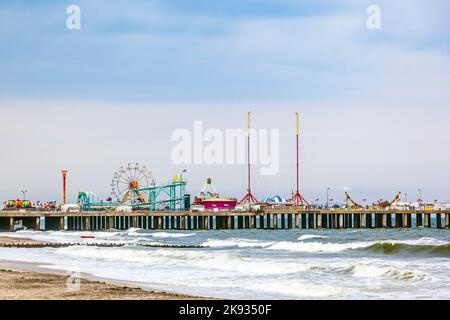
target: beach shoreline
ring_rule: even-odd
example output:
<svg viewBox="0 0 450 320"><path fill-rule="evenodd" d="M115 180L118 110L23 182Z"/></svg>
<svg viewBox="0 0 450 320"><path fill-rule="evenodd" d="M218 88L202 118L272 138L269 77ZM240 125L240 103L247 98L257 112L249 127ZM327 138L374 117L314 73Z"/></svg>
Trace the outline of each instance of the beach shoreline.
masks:
<svg viewBox="0 0 450 320"><path fill-rule="evenodd" d="M97 277L84 273L71 274L64 270L51 269L43 267L36 263L25 262L9 260L2 260L0 257L0 300L113 300L202 300L207 298L145 288L136 283L115 280ZM37 241L32 239L11 237L0 237L0 243L12 243L16 244L35 243L43 243L43 241Z"/></svg>

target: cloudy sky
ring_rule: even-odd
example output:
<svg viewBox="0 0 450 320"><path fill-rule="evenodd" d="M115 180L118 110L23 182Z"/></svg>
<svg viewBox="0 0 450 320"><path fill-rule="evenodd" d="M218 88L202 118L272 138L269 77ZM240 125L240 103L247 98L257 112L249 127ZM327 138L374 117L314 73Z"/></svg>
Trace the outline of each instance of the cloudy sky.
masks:
<svg viewBox="0 0 450 320"><path fill-rule="evenodd" d="M308 199L325 199L325 188L330 186L333 199L342 200L344 188L349 188L356 199L391 198L398 190L408 194L409 201L417 199L417 187L422 189L425 200L450 200L450 26L448 1L376 1L344 0L339 1L249 0L212 1L203 0L131 1L0 1L0 200L15 198L26 188L32 200L60 200L60 169L69 169L69 199L75 202L77 190L91 190L103 197L109 196L112 174L124 163L137 162L147 165L158 183L166 181L175 173L187 168L190 193L197 194L205 177L212 177L223 195L242 197L245 192L245 165L174 165L171 160L171 133L177 128L192 130L194 120L202 120L205 128L243 128L246 124L246 110L252 110L254 128L280 129L280 172L273 176L260 176L255 168L253 191L259 199L274 194L289 196L295 184L294 111L301 114L301 190ZM81 30L68 30L66 9L71 3L81 7ZM366 8L373 3L381 8L381 30L368 30Z"/></svg>

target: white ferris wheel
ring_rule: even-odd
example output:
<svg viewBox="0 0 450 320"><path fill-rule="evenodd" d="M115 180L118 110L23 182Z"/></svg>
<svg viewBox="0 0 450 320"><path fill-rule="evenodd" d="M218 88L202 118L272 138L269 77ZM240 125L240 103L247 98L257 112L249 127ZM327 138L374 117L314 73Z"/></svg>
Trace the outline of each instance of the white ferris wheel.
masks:
<svg viewBox="0 0 450 320"><path fill-rule="evenodd" d="M125 166L121 166L119 170L114 173L111 185L113 197L121 204L135 204L148 202L147 196L142 192L140 190L144 188L148 188L154 186L155 184L152 174L145 166L138 163L129 163Z"/></svg>

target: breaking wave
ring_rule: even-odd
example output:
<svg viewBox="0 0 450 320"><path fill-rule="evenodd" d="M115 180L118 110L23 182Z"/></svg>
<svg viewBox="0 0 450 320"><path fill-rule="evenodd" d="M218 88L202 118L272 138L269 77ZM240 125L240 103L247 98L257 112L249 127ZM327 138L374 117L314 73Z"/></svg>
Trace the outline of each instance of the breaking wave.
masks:
<svg viewBox="0 0 450 320"><path fill-rule="evenodd" d="M401 253L412 254L425 254L435 256L439 256L450 257L450 244L433 245L429 244L416 244L397 242L379 242L371 245L367 248L367 250L378 253L389 254L397 254Z"/></svg>
<svg viewBox="0 0 450 320"><path fill-rule="evenodd" d="M237 238L224 239L226 240L214 239L209 239L201 245L205 246L212 247L227 247L250 248L260 248L270 250L280 250L304 252L336 252L351 249L356 249L369 246L373 243L369 242L341 243L304 242L280 241L263 242L256 240Z"/></svg>
<svg viewBox="0 0 450 320"><path fill-rule="evenodd" d="M298 252L319 253L334 253L349 250L367 250L375 253L388 254L425 254L445 257L450 256L450 243L444 241L431 238L422 238L415 240L397 240L346 242L340 243L313 241L302 242L286 241L268 241L268 242L256 240L239 238L231 238L227 239L209 239L201 245L215 248L226 247L249 248L257 248L269 250L281 250ZM314 239L321 238L321 236L305 235L298 240Z"/></svg>
<svg viewBox="0 0 450 320"><path fill-rule="evenodd" d="M230 238L228 239L209 239L201 244L203 245L201 246L206 246L214 248L223 247L228 247L251 248L265 248L277 242L263 242L256 240L237 238Z"/></svg>
<svg viewBox="0 0 450 320"><path fill-rule="evenodd" d="M380 266L358 263L346 269L346 271L351 272L353 277L374 279L375 278L391 278L397 280L414 282L415 281L420 281L428 279L430 277L425 273L420 271L404 269L399 267L393 266ZM376 283L372 283L373 285Z"/></svg>
<svg viewBox="0 0 450 320"><path fill-rule="evenodd" d="M158 238L178 238L194 236L196 234L194 233L175 233L161 232L157 232L150 235L153 237Z"/></svg>
<svg viewBox="0 0 450 320"><path fill-rule="evenodd" d="M327 238L328 237L317 235L310 234L306 234L301 236L296 240L301 241L311 239L323 238Z"/></svg>
<svg viewBox="0 0 450 320"><path fill-rule="evenodd" d="M343 243L338 243L306 242L296 242L282 241L274 244L266 248L272 250L282 250L302 252L326 252L330 253L343 251L346 250L364 248L370 245L372 243L365 242Z"/></svg>

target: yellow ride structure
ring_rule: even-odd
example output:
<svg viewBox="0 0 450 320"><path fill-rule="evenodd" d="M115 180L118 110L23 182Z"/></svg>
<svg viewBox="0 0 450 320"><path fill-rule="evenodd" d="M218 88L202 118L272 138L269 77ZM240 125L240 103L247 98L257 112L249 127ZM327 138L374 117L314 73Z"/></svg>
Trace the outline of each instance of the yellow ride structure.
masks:
<svg viewBox="0 0 450 320"><path fill-rule="evenodd" d="M354 209L358 209L362 208L362 206L355 202L350 196L346 190L345 193L345 197L346 207L349 208Z"/></svg>

